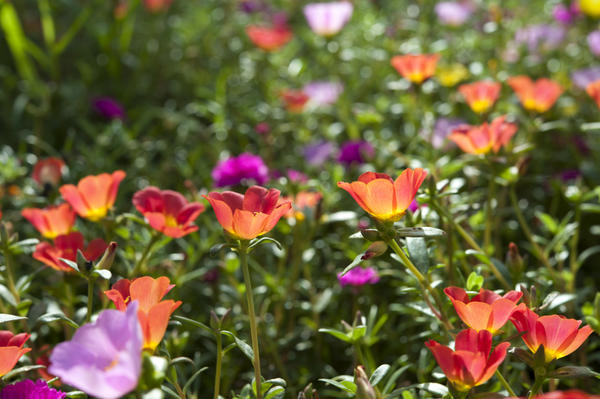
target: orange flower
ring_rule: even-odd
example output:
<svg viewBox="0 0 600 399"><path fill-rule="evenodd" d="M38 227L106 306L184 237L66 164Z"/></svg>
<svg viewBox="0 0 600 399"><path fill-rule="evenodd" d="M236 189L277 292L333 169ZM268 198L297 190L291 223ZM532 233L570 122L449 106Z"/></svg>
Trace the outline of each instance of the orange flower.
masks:
<svg viewBox="0 0 600 399"><path fill-rule="evenodd" d="M86 260L91 261L96 259L102 255L108 246L103 240L99 238L91 241L85 249L84 246L84 236L79 232L73 232L68 234L57 236L54 240L54 246L47 242L42 242L37 245L33 254L33 258L57 270L62 271L70 272L75 271L60 259L61 258L76 262L78 249L82 252Z"/></svg>
<svg viewBox="0 0 600 399"><path fill-rule="evenodd" d="M486 330L494 334L506 324L515 309L517 309L517 303L520 299L523 293L515 291L510 291L502 297L492 291L481 289L479 294L470 299L464 289L457 287L448 287L443 290L451 301L458 315L465 324L476 331Z"/></svg>
<svg viewBox="0 0 600 399"><path fill-rule="evenodd" d="M458 391L467 391L486 382L490 379L504 359L508 348L511 345L507 342L500 343L490 354L492 343L492 334L486 330L476 331L471 328L460 332L455 339L455 351L434 341L430 340L425 344L432 352L438 364L448 379Z"/></svg>
<svg viewBox="0 0 600 399"><path fill-rule="evenodd" d="M282 99L285 104L288 111L295 113L299 113L303 111L304 107L310 98L308 95L301 90L295 90L285 89L280 94Z"/></svg>
<svg viewBox="0 0 600 399"><path fill-rule="evenodd" d="M361 175L357 181L351 183L341 182L337 183L339 187L347 191L362 208L376 219L383 221L398 221L409 207L428 172L420 168L414 169L409 168L403 171L395 181L388 175L383 173L366 172Z"/></svg>
<svg viewBox="0 0 600 399"><path fill-rule="evenodd" d="M307 209L314 210L317 206L322 198L322 194L318 192L306 191L299 191L295 197L281 197L279 201L284 202L288 201L292 203L293 207L284 215L286 218L290 218L294 217L297 219L304 219L304 213Z"/></svg>
<svg viewBox="0 0 600 399"><path fill-rule="evenodd" d="M540 316L521 303L511 317L511 321L519 332L523 333L522 338L525 343L534 354L542 344L544 348L546 362L550 362L555 359L559 359L570 354L579 348L592 332L591 327L587 325L579 329L582 322L580 320L570 319L558 315Z"/></svg>
<svg viewBox="0 0 600 399"><path fill-rule="evenodd" d="M71 184L63 185L59 190L62 196L73 208L79 215L92 221L97 221L105 217L108 211L114 204L120 182L124 179L126 175L124 171L118 170L111 174L105 173L98 175L85 177L78 182L77 186Z"/></svg>
<svg viewBox="0 0 600 399"><path fill-rule="evenodd" d="M471 109L477 113L483 113L489 110L495 103L499 95L501 88L501 84L497 82L487 81L480 81L459 86L458 90L463 96Z"/></svg>
<svg viewBox="0 0 600 399"><path fill-rule="evenodd" d="M600 80L598 80L591 83L586 87L586 91L595 101L598 107L600 108Z"/></svg>
<svg viewBox="0 0 600 399"><path fill-rule="evenodd" d="M448 138L453 141L464 151L471 154L486 154L492 151L496 153L504 146L508 143L517 130L516 124L505 122L505 115L494 119L491 124L485 123L479 126L462 125L452 131Z"/></svg>
<svg viewBox="0 0 600 399"><path fill-rule="evenodd" d="M72 229L74 225L76 216L74 212L68 203L64 203L57 206L53 206L42 209L34 208L26 208L22 210L21 215L25 218L45 237L53 240L55 237L69 233Z"/></svg>
<svg viewBox="0 0 600 399"><path fill-rule="evenodd" d="M246 26L246 32L251 41L258 47L266 51L274 51L279 49L292 39L293 34L286 26L264 27L254 25Z"/></svg>
<svg viewBox="0 0 600 399"><path fill-rule="evenodd" d="M204 196L210 203L221 226L236 239L250 240L268 232L275 226L281 217L291 209L291 202L286 202L278 203L280 192L275 189L268 189L258 186L253 186L247 189L245 195L229 191L225 191L221 193L215 192L211 192L208 196Z"/></svg>
<svg viewBox="0 0 600 399"><path fill-rule="evenodd" d="M562 93L563 89L558 83L549 79L541 78L534 82L527 76L521 75L509 78L507 82L516 94L524 108L528 110L540 113L547 111L551 108Z"/></svg>
<svg viewBox="0 0 600 399"><path fill-rule="evenodd" d="M175 286L170 284L169 278L165 277L160 277L156 279L148 276L144 276L131 281L126 279L122 279L113 284L112 289L104 292L107 297L112 300L118 310L124 312L129 304L137 300L138 302L138 316L144 338L144 350L154 351L164 336L171 314L181 305L182 301L164 300L161 299Z"/></svg>
<svg viewBox="0 0 600 399"><path fill-rule="evenodd" d="M397 71L400 74L406 79L414 83L419 84L434 75L437 63L440 57L440 54L408 54L410 55L394 56L391 60L391 64Z"/></svg>
<svg viewBox="0 0 600 399"><path fill-rule="evenodd" d="M33 172L32 177L41 187L47 184L54 186L58 185L62 177L62 171L65 165L61 158L51 157L49 158L41 159L35 164Z"/></svg>
<svg viewBox="0 0 600 399"><path fill-rule="evenodd" d="M25 342L29 339L30 335L25 333L14 335L11 331L4 330L0 332L0 378L13 369L20 357L31 350L31 348L23 348Z"/></svg>

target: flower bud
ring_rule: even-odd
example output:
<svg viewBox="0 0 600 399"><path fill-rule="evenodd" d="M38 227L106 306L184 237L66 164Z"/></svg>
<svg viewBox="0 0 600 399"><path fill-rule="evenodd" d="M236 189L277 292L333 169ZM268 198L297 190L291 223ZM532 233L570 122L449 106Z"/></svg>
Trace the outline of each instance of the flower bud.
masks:
<svg viewBox="0 0 600 399"><path fill-rule="evenodd" d="M360 365L355 368L355 376L354 381L356 385L356 399L375 399L376 397L375 391L370 383L363 366Z"/></svg>

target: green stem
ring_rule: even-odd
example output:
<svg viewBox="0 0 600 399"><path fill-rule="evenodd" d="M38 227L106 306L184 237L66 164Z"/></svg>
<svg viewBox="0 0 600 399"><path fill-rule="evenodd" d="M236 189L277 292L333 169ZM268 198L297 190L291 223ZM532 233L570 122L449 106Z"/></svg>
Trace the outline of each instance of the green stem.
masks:
<svg viewBox="0 0 600 399"><path fill-rule="evenodd" d="M20 302L20 296L18 291L16 288L14 280L13 264L10 250L10 246L8 242L8 238L6 240L3 244L3 252L5 263L6 277L8 288L14 298L16 303L19 304ZM7 233L6 231L5 236L8 237L8 231ZM4 230L7 227L3 226Z"/></svg>
<svg viewBox="0 0 600 399"><path fill-rule="evenodd" d="M517 397L517 396L514 391L511 387L507 380L506 380L499 370L496 370L495 374L498 379L499 379L501 383L507 391L511 397Z"/></svg>
<svg viewBox="0 0 600 399"><path fill-rule="evenodd" d="M86 319L86 323L90 323L93 310L94 285L95 280L92 276L88 276L88 280L87 307Z"/></svg>
<svg viewBox="0 0 600 399"><path fill-rule="evenodd" d="M492 200L495 195L495 177L492 172L489 183L488 188L488 193L486 202L485 215L486 220L485 224L484 239L484 249L486 254L493 254L493 251L490 250L492 239L492 225L494 220L492 210Z"/></svg>
<svg viewBox="0 0 600 399"><path fill-rule="evenodd" d="M370 375L369 367L365 360L361 347L359 342L354 342L354 346L355 352L357 359L358 364L363 365L367 374Z"/></svg>
<svg viewBox="0 0 600 399"><path fill-rule="evenodd" d="M545 378L541 377L536 373L535 376L535 381L533 386L529 394L528 398L531 399L535 397L542 388Z"/></svg>
<svg viewBox="0 0 600 399"><path fill-rule="evenodd" d="M132 270L130 274L131 277L134 277L139 274L145 272L147 259L151 252L154 246L160 237L160 233L154 232L153 231L152 236L140 258Z"/></svg>
<svg viewBox="0 0 600 399"><path fill-rule="evenodd" d="M248 309L248 313L250 321L252 347L254 354L254 366L256 390L257 399L262 399L261 390L261 379L260 358L258 338L258 332L255 312L252 287L247 258L248 254L248 242L244 240L240 242L240 247L239 256L244 278Z"/></svg>
<svg viewBox="0 0 600 399"><path fill-rule="evenodd" d="M576 229L570 243L570 264L571 278L568 284L567 288L568 292L574 293L575 287L576 275L579 267L579 263L577 260L577 250L579 238L581 221L581 207L579 203L577 203L575 209L575 222L577 225Z"/></svg>
<svg viewBox="0 0 600 399"><path fill-rule="evenodd" d="M221 333L222 332L218 331L216 336L217 346L216 370L215 375L215 384L214 399L218 399L219 397L221 372L222 362L222 340Z"/></svg>

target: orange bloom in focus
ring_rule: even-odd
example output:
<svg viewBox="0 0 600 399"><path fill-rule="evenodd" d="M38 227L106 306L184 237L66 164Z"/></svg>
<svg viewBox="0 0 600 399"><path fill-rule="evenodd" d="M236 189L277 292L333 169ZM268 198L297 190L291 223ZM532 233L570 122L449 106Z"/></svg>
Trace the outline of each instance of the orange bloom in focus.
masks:
<svg viewBox="0 0 600 399"><path fill-rule="evenodd" d="M414 169L409 168L403 171L395 181L388 175L383 173L366 172L361 175L357 181L350 183L342 182L338 182L337 185L348 192L361 207L373 217L381 221L397 221L402 217L415 197L418 190L427 175L426 171L420 168Z"/></svg>
<svg viewBox="0 0 600 399"><path fill-rule="evenodd" d="M53 157L42 159L35 164L33 172L32 177L41 187L47 184L54 186L58 185L62 177L62 171L66 164L59 158Z"/></svg>
<svg viewBox="0 0 600 399"><path fill-rule="evenodd" d="M293 36L292 32L285 26L267 27L263 27L254 25L246 26L246 32L251 41L258 47L266 51L273 51L277 50L289 42Z"/></svg>
<svg viewBox="0 0 600 399"><path fill-rule="evenodd" d="M579 329L582 321L573 319L568 319L560 315L539 316L534 312L521 304L511 317L511 321L519 332L523 333L522 338L529 349L535 353L542 344L544 348L546 362L550 362L555 359L559 359L570 354L580 347L592 332L591 327L587 325Z"/></svg>
<svg viewBox="0 0 600 399"><path fill-rule="evenodd" d="M540 113L549 110L554 104L563 91L562 87L557 83L549 79L543 78L533 81L528 77L521 75L509 78L507 82L516 94L524 108L528 110Z"/></svg>
<svg viewBox="0 0 600 399"><path fill-rule="evenodd" d="M280 94L282 99L285 104L288 111L295 113L299 113L303 111L304 107L310 98L308 95L301 90L295 90L285 89Z"/></svg>
<svg viewBox="0 0 600 399"><path fill-rule="evenodd" d="M294 217L297 219L304 219L304 212L309 209L313 210L317 207L319 203L322 198L322 194L318 192L306 191L299 191L295 197L289 196L281 197L279 201L284 202L288 201L292 203L292 208L284 215L286 218L290 218Z"/></svg>
<svg viewBox="0 0 600 399"><path fill-rule="evenodd" d="M42 242L37 245L33 254L33 258L57 270L69 272L75 271L72 268L58 258L63 258L71 261L76 262L77 258L77 251L80 250L84 256L86 260L91 261L95 260L101 256L107 248L107 244L100 238L92 240L85 249L84 246L84 236L79 232L73 232L68 234L57 236L54 240L54 246L47 242Z"/></svg>
<svg viewBox="0 0 600 399"><path fill-rule="evenodd" d="M25 342L29 339L30 335L25 333L14 335L11 331L4 330L0 332L0 377L2 377L14 368L20 357L31 350L31 348L23 348Z"/></svg>
<svg viewBox="0 0 600 399"><path fill-rule="evenodd" d="M62 204L41 209L35 208L26 208L22 210L21 215L25 218L46 238L53 239L60 235L68 234L72 229L74 225L76 216L74 212L68 203L64 203Z"/></svg>
<svg viewBox="0 0 600 399"><path fill-rule="evenodd" d="M161 299L175 286L170 284L169 278L165 277L160 277L156 279L148 276L144 276L133 280L122 279L113 284L112 289L104 292L107 297L112 300L118 310L124 312L129 304L134 301L138 300L138 317L142 329L144 340L143 350L154 351L164 336L171 314L181 305L182 301L164 300Z"/></svg>
<svg viewBox="0 0 600 399"><path fill-rule="evenodd" d="M440 57L440 54L420 54L418 55L410 54L408 55L400 55L392 57L391 64L397 71L400 74L406 79L414 83L419 84L434 75L437 63Z"/></svg>
<svg viewBox="0 0 600 399"><path fill-rule="evenodd" d="M208 196L204 196L210 203L221 226L236 239L250 240L268 232L276 225L280 218L291 209L291 202L279 202L280 191L275 189L268 189L258 186L253 186L247 189L245 195L229 191L219 192L211 192Z"/></svg>
<svg viewBox="0 0 600 399"><path fill-rule="evenodd" d="M600 80L598 80L591 83L586 87L586 91L595 101L598 107L600 108Z"/></svg>
<svg viewBox="0 0 600 399"><path fill-rule="evenodd" d="M458 90L463 96L471 109L477 113L483 113L489 110L497 100L501 90L501 84L497 82L487 81L481 81L459 86Z"/></svg>
<svg viewBox="0 0 600 399"><path fill-rule="evenodd" d="M494 119L490 124L484 122L481 126L462 125L452 131L448 138L453 141L465 152L478 155L482 154L486 154L492 151L497 154L501 147L507 144L518 129L516 124L505 122L505 115Z"/></svg>
<svg viewBox="0 0 600 399"><path fill-rule="evenodd" d="M451 301L458 315L463 322L472 329L479 331L486 330L493 334L499 331L506 323L517 307L517 303L520 299L523 293L512 290L501 297L501 296L492 291L481 289L477 295L470 299L464 289L457 287L448 287L443 290Z"/></svg>
<svg viewBox="0 0 600 399"><path fill-rule="evenodd" d="M511 345L507 342L500 343L490 354L492 343L492 334L486 330L476 331L471 328L460 332L456 337L454 351L448 347L442 345L430 339L425 345L431 350L438 364L450 382L460 391L467 391L474 387L482 384L490 379L504 359L508 348Z"/></svg>
<svg viewBox="0 0 600 399"><path fill-rule="evenodd" d="M59 190L62 196L73 208L81 217L86 218L92 221L97 221L105 217L109 209L113 207L120 182L125 178L126 172L119 170L111 174L105 173L98 175L85 177L78 182L77 186L71 184L63 185Z"/></svg>

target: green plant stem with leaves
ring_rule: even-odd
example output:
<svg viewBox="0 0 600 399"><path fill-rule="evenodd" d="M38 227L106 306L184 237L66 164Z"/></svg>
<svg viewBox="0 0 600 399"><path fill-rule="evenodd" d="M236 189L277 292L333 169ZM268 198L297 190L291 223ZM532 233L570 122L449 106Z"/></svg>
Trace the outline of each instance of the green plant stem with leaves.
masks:
<svg viewBox="0 0 600 399"><path fill-rule="evenodd" d="M485 219L484 242L484 249L486 254L490 255L494 252L491 248L492 244L492 225L495 220L492 208L493 197L494 198L496 194L495 179L495 173L492 165L491 169L491 173L487 191L487 196L485 208Z"/></svg>
<svg viewBox="0 0 600 399"><path fill-rule="evenodd" d="M222 359L223 355L222 346L222 338L221 333L219 330L216 335L217 352L215 372L215 379L214 386L215 384L214 393L214 399L218 399L220 392L220 381L221 377Z"/></svg>
<svg viewBox="0 0 600 399"><path fill-rule="evenodd" d="M160 237L160 233L156 231L152 231L152 235L150 240L144 250L140 258L133 269L131 270L130 277L134 277L141 273L144 273L146 270L146 266L147 260L152 251L153 248L158 241Z"/></svg>
<svg viewBox="0 0 600 399"><path fill-rule="evenodd" d="M512 397L517 397L517 396L512 388L508 382L504 377L499 370L496 370L495 374L503 386L507 391L510 395Z"/></svg>
<svg viewBox="0 0 600 399"><path fill-rule="evenodd" d="M87 304L86 323L89 323L91 321L91 317L93 312L93 304L94 290L94 286L95 278L91 276L87 276L88 287L87 298Z"/></svg>
<svg viewBox="0 0 600 399"><path fill-rule="evenodd" d="M569 293L575 293L575 288L576 276L580 265L578 259L577 251L578 247L580 231L581 227L581 204L576 202L575 207L575 218L576 228L574 233L571 239L570 246L570 266L571 276L566 288Z"/></svg>

